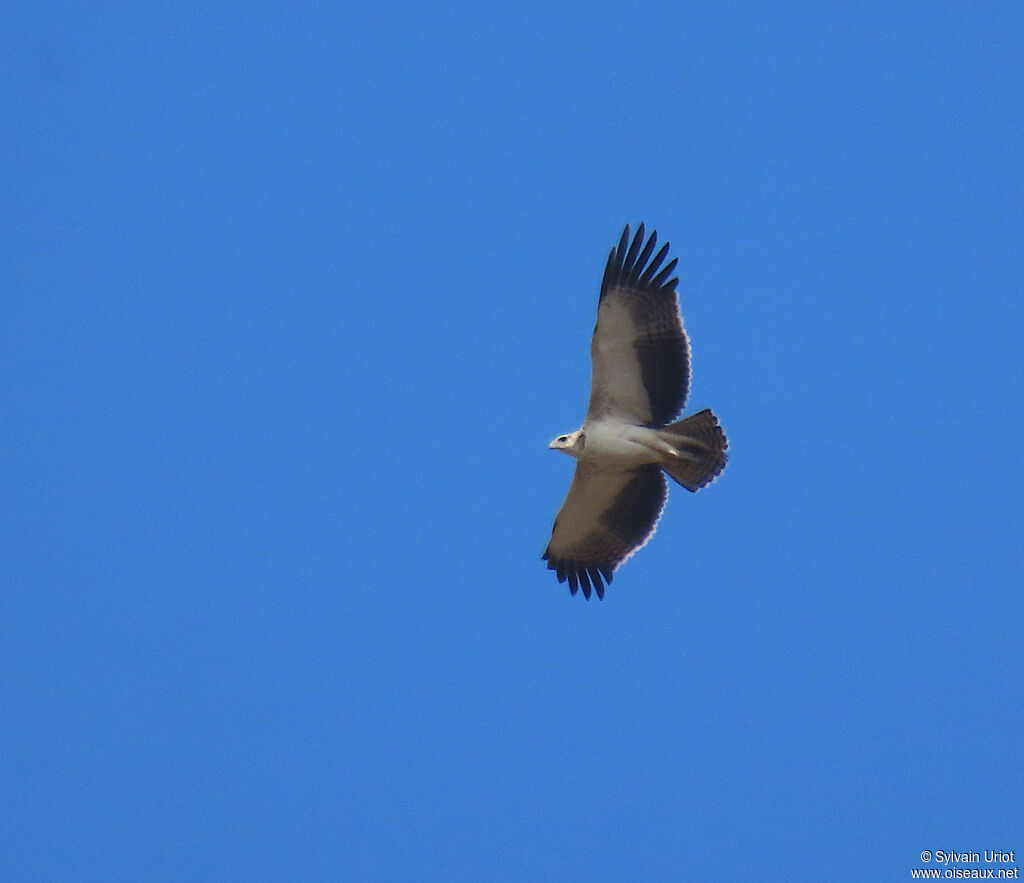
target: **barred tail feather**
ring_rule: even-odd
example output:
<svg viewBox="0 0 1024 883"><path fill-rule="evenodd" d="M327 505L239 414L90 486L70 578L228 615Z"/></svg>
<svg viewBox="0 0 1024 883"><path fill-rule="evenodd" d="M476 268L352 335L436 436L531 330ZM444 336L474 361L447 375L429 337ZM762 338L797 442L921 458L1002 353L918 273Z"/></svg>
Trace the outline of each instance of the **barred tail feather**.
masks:
<svg viewBox="0 0 1024 883"><path fill-rule="evenodd" d="M696 491L713 481L726 466L728 441L712 410L706 409L659 430L662 439L675 449L676 455L661 464L665 471L677 482L690 491Z"/></svg>

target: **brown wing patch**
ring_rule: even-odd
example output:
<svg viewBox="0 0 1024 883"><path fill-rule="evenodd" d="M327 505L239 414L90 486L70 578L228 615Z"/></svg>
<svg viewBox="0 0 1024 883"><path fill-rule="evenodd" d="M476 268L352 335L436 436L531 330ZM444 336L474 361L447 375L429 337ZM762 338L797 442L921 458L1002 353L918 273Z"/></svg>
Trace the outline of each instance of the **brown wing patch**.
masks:
<svg viewBox="0 0 1024 883"><path fill-rule="evenodd" d="M666 499L667 487L659 466L651 464L632 470L609 470L578 464L569 493L556 519L549 545L542 557L555 572L559 582L568 582L572 595L580 588L588 600L593 589L600 599L604 597L605 583L611 584L614 569L645 543L653 533Z"/></svg>
<svg viewBox="0 0 1024 883"><path fill-rule="evenodd" d="M644 227L642 223L630 243L628 224L618 245L610 254L601 287L597 320L591 350L593 367L591 397L588 414L614 413L651 427L662 427L673 419L684 407L689 385L689 344L679 312L676 290L678 277L669 278L677 263L675 258L659 271L669 249L667 242L649 262L657 240L657 231L653 232L644 246Z"/></svg>

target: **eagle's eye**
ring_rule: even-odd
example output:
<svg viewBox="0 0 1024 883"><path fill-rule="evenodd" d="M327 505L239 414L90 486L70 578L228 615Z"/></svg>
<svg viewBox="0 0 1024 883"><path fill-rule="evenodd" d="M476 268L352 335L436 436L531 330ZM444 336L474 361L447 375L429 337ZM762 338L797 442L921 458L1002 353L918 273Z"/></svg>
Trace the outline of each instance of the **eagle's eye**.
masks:
<svg viewBox="0 0 1024 883"><path fill-rule="evenodd" d="M558 438L559 442L563 443L568 441L568 436L562 436Z"/></svg>

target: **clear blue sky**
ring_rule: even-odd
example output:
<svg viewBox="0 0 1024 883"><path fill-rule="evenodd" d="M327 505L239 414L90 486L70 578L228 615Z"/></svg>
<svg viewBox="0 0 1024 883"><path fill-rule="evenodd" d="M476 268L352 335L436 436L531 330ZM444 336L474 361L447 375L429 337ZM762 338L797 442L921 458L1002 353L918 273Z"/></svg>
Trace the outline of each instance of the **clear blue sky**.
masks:
<svg viewBox="0 0 1024 883"><path fill-rule="evenodd" d="M905 880L925 849L1023 849L1024 530L1024 6L1008 3L702 4L34 4L15 2L0 12L2 232L0 532L0 870L4 879ZM653 542L619 571L604 603L570 597L539 560L573 467L546 444L581 421L589 385L589 340L603 263L623 224L643 221L672 241L695 361L690 408L714 407L730 435L732 462L718 483L694 496L675 489Z"/></svg>

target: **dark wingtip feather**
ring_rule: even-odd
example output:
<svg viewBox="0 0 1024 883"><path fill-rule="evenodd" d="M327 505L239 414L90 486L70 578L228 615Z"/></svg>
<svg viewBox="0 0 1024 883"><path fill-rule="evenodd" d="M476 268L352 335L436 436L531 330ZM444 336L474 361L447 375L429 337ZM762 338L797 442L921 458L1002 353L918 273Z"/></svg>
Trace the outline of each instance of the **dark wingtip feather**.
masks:
<svg viewBox="0 0 1024 883"><path fill-rule="evenodd" d="M593 564L570 560L555 558L548 549L540 558L547 561L547 569L554 571L559 583L569 583L570 594L574 595L581 589L585 598L589 599L595 592L599 600L604 598L606 585L611 583L614 569L614 564Z"/></svg>
<svg viewBox="0 0 1024 883"><path fill-rule="evenodd" d="M641 223L631 241L629 224L625 226L617 247L612 249L607 262L601 288L602 299L609 286L623 285L646 290L653 289L674 290L678 278L665 282L678 262L676 258L655 277L656 272L669 252L670 245L667 241L651 260L651 255L657 243L657 230L652 231L645 244L645 225Z"/></svg>
<svg viewBox="0 0 1024 883"><path fill-rule="evenodd" d="M662 263L669 252L670 247L670 243L666 242L648 265L646 269L639 278L641 285L649 285L654 274ZM656 231L652 235L651 242L656 241Z"/></svg>
<svg viewBox="0 0 1024 883"><path fill-rule="evenodd" d="M585 597L589 600L591 593L591 584L588 575L587 569L584 567L577 568L579 582Z"/></svg>
<svg viewBox="0 0 1024 883"><path fill-rule="evenodd" d="M637 268L641 268L645 266L657 242L657 231L653 231L642 251L636 261Z"/></svg>
<svg viewBox="0 0 1024 883"><path fill-rule="evenodd" d="M613 247L610 252L606 266L601 288L602 292L607 289L607 287L615 282L617 278L616 271L616 249Z"/></svg>
<svg viewBox="0 0 1024 883"><path fill-rule="evenodd" d="M590 580L596 592L599 599L603 599L605 587L602 581L600 570L597 566L592 566L587 568Z"/></svg>
<svg viewBox="0 0 1024 883"><path fill-rule="evenodd" d="M657 287L674 287L678 279L665 283L665 279L673 272L678 262L678 258L674 258L651 280L651 285Z"/></svg>
<svg viewBox="0 0 1024 883"><path fill-rule="evenodd" d="M626 224L620 239L616 253L617 260L621 264L622 259L625 254L629 242L630 228L628 224Z"/></svg>
<svg viewBox="0 0 1024 883"><path fill-rule="evenodd" d="M622 263L622 269L621 276L627 278L631 276L633 271L637 256L640 251L645 232L645 225L641 223L638 228L627 253Z"/></svg>

